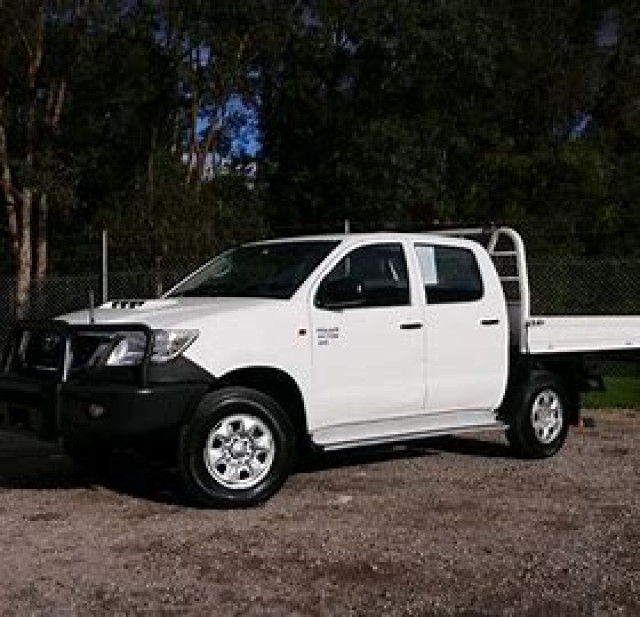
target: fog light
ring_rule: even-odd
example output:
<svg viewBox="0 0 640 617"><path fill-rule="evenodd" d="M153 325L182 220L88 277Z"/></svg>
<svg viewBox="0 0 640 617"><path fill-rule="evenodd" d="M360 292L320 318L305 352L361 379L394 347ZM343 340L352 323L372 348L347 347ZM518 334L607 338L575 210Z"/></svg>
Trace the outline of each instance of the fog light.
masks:
<svg viewBox="0 0 640 617"><path fill-rule="evenodd" d="M98 419L105 415L106 409L102 406L94 403L89 406L87 413L90 418L94 419Z"/></svg>

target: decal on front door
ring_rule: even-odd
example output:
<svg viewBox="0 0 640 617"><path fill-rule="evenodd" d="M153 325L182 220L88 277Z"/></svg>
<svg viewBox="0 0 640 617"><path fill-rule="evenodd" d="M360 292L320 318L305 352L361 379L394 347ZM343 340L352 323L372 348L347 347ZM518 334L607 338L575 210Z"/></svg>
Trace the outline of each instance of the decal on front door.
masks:
<svg viewBox="0 0 640 617"><path fill-rule="evenodd" d="M320 345L328 345L331 341L339 338L340 334L340 328L336 326L334 327L326 327L316 328L317 344Z"/></svg>

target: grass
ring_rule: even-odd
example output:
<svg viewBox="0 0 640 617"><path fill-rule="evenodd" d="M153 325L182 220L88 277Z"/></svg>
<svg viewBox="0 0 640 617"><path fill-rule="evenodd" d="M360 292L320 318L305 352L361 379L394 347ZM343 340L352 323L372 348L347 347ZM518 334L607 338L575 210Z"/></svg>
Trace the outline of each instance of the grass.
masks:
<svg viewBox="0 0 640 617"><path fill-rule="evenodd" d="M636 377L605 377L604 380L606 389L602 392L592 392L585 395L583 402L583 407L590 408L604 408L608 407L627 408L635 408L640 410L640 378Z"/></svg>

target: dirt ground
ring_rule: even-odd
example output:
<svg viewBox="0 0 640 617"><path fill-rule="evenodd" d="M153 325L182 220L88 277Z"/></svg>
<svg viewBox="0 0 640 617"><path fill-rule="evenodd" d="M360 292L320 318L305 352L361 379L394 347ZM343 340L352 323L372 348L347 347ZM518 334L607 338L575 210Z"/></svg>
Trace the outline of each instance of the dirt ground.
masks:
<svg viewBox="0 0 640 617"><path fill-rule="evenodd" d="M278 495L262 507L246 511L209 511L188 507L181 499L175 477L132 457L119 457L106 477L98 479L74 467L55 447L0 433L0 615L172 614L221 615L515 615L519 616L590 615L640 615L640 413L620 410L586 414L595 419L596 427L575 429L563 451L553 459L535 462L512 459L500 434L436 440L405 448L366 451L323 459L316 470L295 474Z"/></svg>

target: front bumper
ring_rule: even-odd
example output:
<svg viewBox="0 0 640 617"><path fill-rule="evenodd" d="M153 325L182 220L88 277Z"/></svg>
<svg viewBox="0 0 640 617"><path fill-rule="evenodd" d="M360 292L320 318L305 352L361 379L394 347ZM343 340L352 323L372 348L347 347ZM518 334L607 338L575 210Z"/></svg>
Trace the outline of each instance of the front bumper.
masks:
<svg viewBox="0 0 640 617"><path fill-rule="evenodd" d="M159 431L178 427L188 413L204 395L209 387L205 384L187 384L177 383L141 387L126 385L102 384L62 384L59 395L59 431L61 435L77 434L96 436L107 438L142 436Z"/></svg>
<svg viewBox="0 0 640 617"><path fill-rule="evenodd" d="M15 379L3 374L0 378L0 429L32 433L42 439L52 439L56 436L58 421L58 384L29 378Z"/></svg>
<svg viewBox="0 0 640 617"><path fill-rule="evenodd" d="M0 373L0 429L31 433L42 439L50 440L71 435L81 435L108 439L113 438L139 437L178 427L211 387L214 378L182 357L158 367L149 366L148 356L140 367L123 369L100 366L75 370L67 357L75 342L73 329L55 323L55 331L63 340L59 366L38 372L20 362L18 351L21 333L27 328L45 328L46 324L28 325L18 329L3 361ZM95 332L109 331L113 328L96 327ZM131 329L139 326L126 326Z"/></svg>
<svg viewBox="0 0 640 617"><path fill-rule="evenodd" d="M210 385L203 383L196 384L184 383L149 385L145 387L123 384L97 383L70 383L52 384L2 376L0 380L0 429L32 433L42 439L51 439L72 434L81 434L107 438L143 436L154 432L177 427L207 391Z"/></svg>

